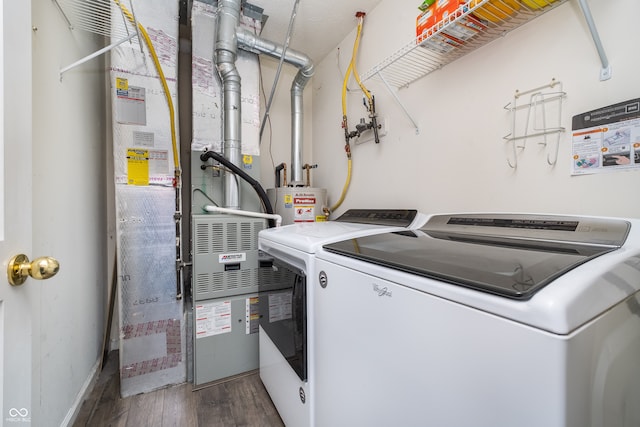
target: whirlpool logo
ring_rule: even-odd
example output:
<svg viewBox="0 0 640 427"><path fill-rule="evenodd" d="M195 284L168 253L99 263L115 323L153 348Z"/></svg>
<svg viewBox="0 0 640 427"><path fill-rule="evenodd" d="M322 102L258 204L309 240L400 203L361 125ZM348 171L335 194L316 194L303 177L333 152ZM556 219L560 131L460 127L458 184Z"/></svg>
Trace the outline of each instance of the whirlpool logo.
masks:
<svg viewBox="0 0 640 427"><path fill-rule="evenodd" d="M13 407L9 409L8 414L9 416L4 420L10 423L28 422L29 423L31 422L31 418L30 418L28 409L24 408L17 408Z"/></svg>
<svg viewBox="0 0 640 427"><path fill-rule="evenodd" d="M387 297L392 297L392 291L390 290L386 287L381 287L377 284L373 284L373 291L377 293L380 297L386 296Z"/></svg>

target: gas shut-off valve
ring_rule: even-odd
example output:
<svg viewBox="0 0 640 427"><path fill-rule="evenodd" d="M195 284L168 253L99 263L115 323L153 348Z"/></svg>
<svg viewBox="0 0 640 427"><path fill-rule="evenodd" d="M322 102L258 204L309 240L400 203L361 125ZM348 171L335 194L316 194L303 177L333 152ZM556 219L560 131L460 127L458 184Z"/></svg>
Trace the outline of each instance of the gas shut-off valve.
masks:
<svg viewBox="0 0 640 427"><path fill-rule="evenodd" d="M368 107L369 111L369 115L370 121L367 123L365 118L361 118L359 123L356 126L356 135L360 137L362 133L368 130L372 129L374 133L374 137L375 143L379 143L379 131L382 127L377 121L377 115L375 111L375 98L376 97L372 96ZM366 98L363 98L363 102L366 108L367 106Z"/></svg>

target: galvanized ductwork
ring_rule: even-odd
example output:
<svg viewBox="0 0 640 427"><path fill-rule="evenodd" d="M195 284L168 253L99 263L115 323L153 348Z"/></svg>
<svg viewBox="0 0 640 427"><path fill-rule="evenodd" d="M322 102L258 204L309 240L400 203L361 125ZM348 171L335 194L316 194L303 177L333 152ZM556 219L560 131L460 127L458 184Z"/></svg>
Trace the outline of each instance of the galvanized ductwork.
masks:
<svg viewBox="0 0 640 427"><path fill-rule="evenodd" d="M296 66L299 70L293 81L291 88L291 153L291 185L302 185L303 181L302 156L303 128L303 92L306 85L314 73L314 66L312 61L306 54L290 49L286 49L282 46L270 41L262 39L250 32L242 28L237 28L237 39L240 47L253 52L265 54L274 58L282 58L284 54L284 61L292 65Z"/></svg>
<svg viewBox="0 0 640 427"><path fill-rule="evenodd" d="M217 30L214 55L215 63L221 78L223 86L223 154L233 165L239 165L241 160L241 79L235 64L237 56L237 45L236 30L239 24L241 0L218 0ZM226 172L224 176L224 206L233 209L240 209L239 186L233 174Z"/></svg>
<svg viewBox="0 0 640 427"><path fill-rule="evenodd" d="M299 70L291 86L291 185L303 185L302 151L303 133L303 90L315 71L313 62L306 54L290 49L285 49L282 45L260 38L239 26L241 6L241 0L218 0L217 30L215 48L215 62L223 84L223 156L236 165L240 165L241 157L241 79L235 64L238 47L255 53L264 54L278 59L283 58L286 63L296 66ZM224 177L224 203L227 208L238 209L240 200L238 183L233 175L227 172Z"/></svg>

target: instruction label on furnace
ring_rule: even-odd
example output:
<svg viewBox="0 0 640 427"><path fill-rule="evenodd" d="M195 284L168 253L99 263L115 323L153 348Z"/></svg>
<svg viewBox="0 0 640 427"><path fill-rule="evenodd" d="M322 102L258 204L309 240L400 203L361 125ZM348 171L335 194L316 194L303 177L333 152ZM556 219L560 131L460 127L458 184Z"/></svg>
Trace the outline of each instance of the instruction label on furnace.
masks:
<svg viewBox="0 0 640 427"><path fill-rule="evenodd" d="M220 302L197 304L195 308L196 330L196 339L227 333L231 332L231 301L224 301Z"/></svg>
<svg viewBox="0 0 640 427"><path fill-rule="evenodd" d="M117 78L116 83L115 117L117 122L125 124L146 125L146 112L145 89L141 87L129 86L127 79Z"/></svg>
<svg viewBox="0 0 640 427"><path fill-rule="evenodd" d="M259 329L259 317L258 297L252 297L246 299L246 331L246 335L258 333Z"/></svg>

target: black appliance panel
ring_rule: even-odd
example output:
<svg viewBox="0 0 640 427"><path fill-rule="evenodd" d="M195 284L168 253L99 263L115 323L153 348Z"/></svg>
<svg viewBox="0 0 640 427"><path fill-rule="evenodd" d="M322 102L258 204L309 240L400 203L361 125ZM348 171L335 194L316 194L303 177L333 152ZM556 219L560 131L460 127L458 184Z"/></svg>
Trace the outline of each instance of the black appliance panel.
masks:
<svg viewBox="0 0 640 427"><path fill-rule="evenodd" d="M307 337L306 276L304 272L279 259L267 258L263 257L260 262L259 295L260 325L302 381L307 381Z"/></svg>

